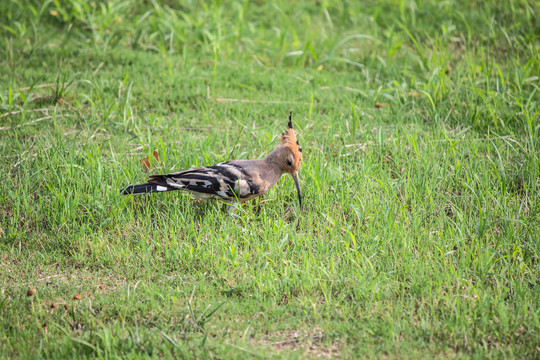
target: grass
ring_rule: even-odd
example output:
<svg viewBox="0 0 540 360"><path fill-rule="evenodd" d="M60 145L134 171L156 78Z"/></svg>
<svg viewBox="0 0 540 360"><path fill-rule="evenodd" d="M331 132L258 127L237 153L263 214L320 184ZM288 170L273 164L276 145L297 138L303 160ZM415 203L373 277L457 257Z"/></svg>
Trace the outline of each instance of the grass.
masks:
<svg viewBox="0 0 540 360"><path fill-rule="evenodd" d="M111 0L105 2L8 0L0 4L0 310L0 358L127 358L150 357L199 358L313 358L318 357L455 358L536 358L540 350L539 272L540 237L539 8L538 1L320 1L222 1L194 2ZM160 173L237 158L261 158L275 147L290 109L305 153L300 175L306 204L299 209L292 180L287 176L264 198L242 205L235 220L216 202L205 206L180 193L138 197L119 197L119 188L148 178L140 162L158 151L150 173Z"/></svg>

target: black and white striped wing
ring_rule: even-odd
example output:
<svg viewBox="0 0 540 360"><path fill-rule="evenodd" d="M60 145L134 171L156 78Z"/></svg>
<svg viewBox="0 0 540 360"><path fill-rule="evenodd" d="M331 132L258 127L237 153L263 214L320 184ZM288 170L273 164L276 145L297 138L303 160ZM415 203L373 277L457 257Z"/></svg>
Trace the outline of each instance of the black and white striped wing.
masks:
<svg viewBox="0 0 540 360"><path fill-rule="evenodd" d="M205 199L210 198L220 198L232 200L237 199L248 199L259 195L260 185L257 185L257 181L248 174L242 166L226 162L217 165L191 169L175 173L164 175L155 175L151 177L148 183L156 187L154 191L160 191L183 190L191 192L196 197Z"/></svg>

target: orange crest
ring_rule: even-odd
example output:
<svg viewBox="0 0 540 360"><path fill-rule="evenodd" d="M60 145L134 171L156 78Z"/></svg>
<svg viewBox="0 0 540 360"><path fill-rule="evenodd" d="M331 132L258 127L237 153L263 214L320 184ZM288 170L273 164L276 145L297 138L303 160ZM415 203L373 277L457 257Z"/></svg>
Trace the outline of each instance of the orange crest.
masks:
<svg viewBox="0 0 540 360"><path fill-rule="evenodd" d="M294 167L297 172L300 167L302 158L302 149L297 139L293 128L292 121L292 111L290 111L289 117L288 128L279 138L282 142L284 146L291 150L295 160Z"/></svg>

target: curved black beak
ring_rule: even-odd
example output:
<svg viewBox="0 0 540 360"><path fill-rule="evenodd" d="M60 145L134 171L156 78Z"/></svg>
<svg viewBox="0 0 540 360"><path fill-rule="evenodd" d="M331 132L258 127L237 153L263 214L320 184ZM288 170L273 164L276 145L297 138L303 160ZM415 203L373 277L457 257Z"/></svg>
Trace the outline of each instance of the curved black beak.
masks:
<svg viewBox="0 0 540 360"><path fill-rule="evenodd" d="M296 174L292 174L292 176L294 180L295 185L297 190L300 207L302 206L302 197L300 184L298 176L298 173L294 173Z"/></svg>

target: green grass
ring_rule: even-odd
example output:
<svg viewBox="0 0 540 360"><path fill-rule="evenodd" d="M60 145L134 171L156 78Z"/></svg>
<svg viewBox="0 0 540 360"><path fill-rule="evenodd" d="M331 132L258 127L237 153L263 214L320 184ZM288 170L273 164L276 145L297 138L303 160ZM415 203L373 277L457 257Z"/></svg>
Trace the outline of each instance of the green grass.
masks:
<svg viewBox="0 0 540 360"><path fill-rule="evenodd" d="M107 1L103 2L8 0L0 3L0 358L127 358L150 357L191 358L379 358L537 358L540 351L540 139L539 103L540 97L540 7L538 1L300 1ZM229 216L219 203L200 204L180 192L138 197L120 197L119 188L148 178L139 162L157 149L161 161L150 172L160 173L237 158L261 158L275 148L290 109L305 154L300 176L306 204L299 209L292 178L286 177L263 198L247 203L238 210L239 220Z"/></svg>

